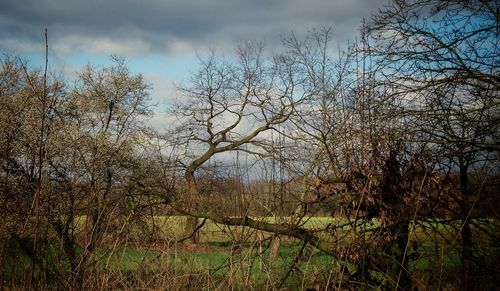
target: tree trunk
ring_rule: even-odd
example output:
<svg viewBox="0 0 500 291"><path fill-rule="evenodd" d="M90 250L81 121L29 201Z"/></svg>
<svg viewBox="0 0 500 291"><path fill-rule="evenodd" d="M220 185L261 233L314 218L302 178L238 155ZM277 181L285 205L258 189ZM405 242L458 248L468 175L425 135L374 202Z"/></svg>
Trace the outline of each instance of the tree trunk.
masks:
<svg viewBox="0 0 500 291"><path fill-rule="evenodd" d="M259 259L260 257L259 264L259 269L262 273L265 269L265 263L263 254L265 250L266 247L265 246L264 240L265 240L264 234L262 231L258 231L258 245Z"/></svg>
<svg viewBox="0 0 500 291"><path fill-rule="evenodd" d="M411 282L408 270L407 248L409 241L409 221L404 221L399 229L397 240L396 239L397 244L397 248L398 270L398 274L396 288L403 290L409 290L411 287Z"/></svg>
<svg viewBox="0 0 500 291"><path fill-rule="evenodd" d="M411 281L408 272L407 246L409 237L409 221L405 221L393 226L395 231L396 239L388 248L386 254L388 255L387 264L388 270L387 274L389 279L389 285L391 290L411 290Z"/></svg>
<svg viewBox="0 0 500 291"><path fill-rule="evenodd" d="M473 290L472 263L472 248L473 244L472 239L472 235L469 222L464 219L462 227L461 238L462 236L462 251L461 249L462 255L462 290Z"/></svg>
<svg viewBox="0 0 500 291"><path fill-rule="evenodd" d="M186 202L190 204L189 207L191 209L196 209L196 199L200 197L198 190L196 180L194 176L194 170L190 168L186 170L185 177L186 182L187 186L187 194L188 194ZM184 237L190 236L191 243L196 244L199 242L199 235L196 230L198 226L198 218L191 216L187 216L184 228Z"/></svg>
<svg viewBox="0 0 500 291"><path fill-rule="evenodd" d="M280 243L281 240L279 236L277 236L272 239L270 250L269 257L270 262L275 260L277 257L279 253Z"/></svg>
<svg viewBox="0 0 500 291"><path fill-rule="evenodd" d="M461 286L462 290L472 290L474 284L472 274L472 250L473 246L472 235L470 227L469 218L469 213L471 210L469 206L468 179L468 167L463 158L459 158L460 172L460 183L462 198L462 226L461 233L462 243L461 250L462 268L461 272L462 282Z"/></svg>
<svg viewBox="0 0 500 291"><path fill-rule="evenodd" d="M186 220L184 230L184 236L186 237L191 236L190 239L191 243L196 244L199 242L199 233L195 230L198 226L198 220L200 220L196 217L190 216L186 216Z"/></svg>

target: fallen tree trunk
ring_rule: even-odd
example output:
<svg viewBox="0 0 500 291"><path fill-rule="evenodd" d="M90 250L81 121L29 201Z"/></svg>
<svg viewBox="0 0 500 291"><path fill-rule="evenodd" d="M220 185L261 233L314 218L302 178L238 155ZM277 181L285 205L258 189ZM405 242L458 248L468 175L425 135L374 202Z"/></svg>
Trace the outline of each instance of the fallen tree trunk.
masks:
<svg viewBox="0 0 500 291"><path fill-rule="evenodd" d="M256 220L247 216L241 217L227 217L210 213L204 213L196 211L173 208L181 213L192 217L209 219L217 223L229 226L246 226L251 228L276 234L283 235L299 239L308 243L325 253L335 258L339 259L339 256L333 251L332 242L322 239L314 234L311 230L291 225L284 225Z"/></svg>

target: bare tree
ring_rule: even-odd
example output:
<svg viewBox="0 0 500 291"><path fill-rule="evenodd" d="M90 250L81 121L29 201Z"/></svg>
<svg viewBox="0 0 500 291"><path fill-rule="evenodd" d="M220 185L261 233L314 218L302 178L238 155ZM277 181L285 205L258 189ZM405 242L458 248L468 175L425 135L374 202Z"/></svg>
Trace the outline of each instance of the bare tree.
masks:
<svg viewBox="0 0 500 291"><path fill-rule="evenodd" d="M99 69L88 66L81 74L75 87L70 91L65 83L53 77L44 77L39 71L31 70L25 63L7 58L2 62L0 102L4 105L0 112L0 131L2 136L0 156L2 196L2 215L13 223L7 224L2 232L17 242L24 253L31 259L32 265L45 274L54 284L84 288L85 274L96 262L90 259L103 237L112 232L114 219L122 209L120 207L127 196L140 194L134 182L143 170L140 146L146 139L144 121L150 112L148 86L140 75L131 75L122 59L114 59L115 65L108 68ZM47 255L56 240L60 244L60 248L70 266L71 274L66 274L67 268L63 259ZM32 284L41 284L41 278L35 280Z"/></svg>
<svg viewBox="0 0 500 291"><path fill-rule="evenodd" d="M113 217L117 211L116 207L126 195L130 180L134 180L137 173L140 145L144 127L144 119L150 112L148 87L141 75L132 75L127 68L122 59L114 58L115 65L100 69L89 66L82 71L79 81L67 101L64 116L65 126L59 130L54 153L50 161L51 169L56 177L55 181L62 184L60 195L66 199L62 205L63 216L57 213L52 217L55 228L65 238L64 242L75 244L74 219L78 216L85 215L85 238L82 242L82 252L80 256L68 253L78 285L83 286L83 275L88 265L88 260L109 228ZM75 247L66 246L65 250L75 252Z"/></svg>
<svg viewBox="0 0 500 291"><path fill-rule="evenodd" d="M486 199L480 187L473 189L469 183L472 174L481 172L489 176L499 169L493 164L498 161L499 117L500 108L499 91L499 6L497 1L451 1L393 1L374 18L364 29L374 43L366 49L374 61L373 69L379 85L389 90L385 100L391 102L399 122L404 122L408 139L414 142L429 143L438 155L446 157L443 161L449 171L459 171L459 195L453 198L461 206L455 216L461 220L462 285L465 291L473 287L473 247L471 223L479 201Z"/></svg>
<svg viewBox="0 0 500 291"><path fill-rule="evenodd" d="M271 131L275 131L277 126L287 121L293 113L295 107L306 97L298 90L300 83L295 78L293 61L282 56L268 58L264 56L263 47L260 43L242 43L236 49L236 60L230 61L219 58L213 53L201 61L201 69L192 76L189 86L179 88L183 98L176 111L183 116L179 132L184 133L189 146L203 154L197 154L186 164L185 177L188 192L180 200L191 205L192 209L204 210L208 213L217 213L216 206L203 198L196 181L195 172L210 159L223 153L240 151L261 156L265 156L274 150L266 134ZM189 213L188 209L181 210Z"/></svg>

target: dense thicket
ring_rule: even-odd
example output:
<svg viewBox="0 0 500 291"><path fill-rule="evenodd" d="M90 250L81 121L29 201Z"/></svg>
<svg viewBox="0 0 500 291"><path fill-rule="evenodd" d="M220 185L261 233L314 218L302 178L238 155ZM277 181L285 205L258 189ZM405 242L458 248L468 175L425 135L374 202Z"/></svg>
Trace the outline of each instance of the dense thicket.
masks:
<svg viewBox="0 0 500 291"><path fill-rule="evenodd" d="M494 264L499 258L498 241L500 99L499 92L499 4L495 1L393 1L362 26L359 38L344 51L333 50L331 29L312 30L303 40L291 35L282 39L282 50L269 56L261 43L241 43L235 49L235 58L224 59L213 53L201 59L199 69L179 91L180 97L169 112L179 123L160 134L145 126L154 109L150 103L150 87L141 76L131 73L122 59L113 58L113 65L105 68L86 66L73 82L33 68L16 58L3 56L0 68L0 216L2 220L0 252L0 284L33 288L91 288L110 263L101 264L107 253L118 245L127 246L132 239L140 244L163 242L167 248L188 239L198 244L198 232L207 219L222 225L252 229L254 236L231 236L233 245L270 246L275 255L282 239L304 243L285 277L269 286L280 288L295 269L307 245L331 257L335 266L316 287L346 289L370 288L411 289L461 288L465 290L493 288L500 283ZM182 236L164 235L157 217L187 216ZM336 219L316 230L304 225L310 216L330 216ZM452 252L460 261L449 268L444 260ZM28 263L16 261L20 254ZM425 269L415 267L425 261Z"/></svg>

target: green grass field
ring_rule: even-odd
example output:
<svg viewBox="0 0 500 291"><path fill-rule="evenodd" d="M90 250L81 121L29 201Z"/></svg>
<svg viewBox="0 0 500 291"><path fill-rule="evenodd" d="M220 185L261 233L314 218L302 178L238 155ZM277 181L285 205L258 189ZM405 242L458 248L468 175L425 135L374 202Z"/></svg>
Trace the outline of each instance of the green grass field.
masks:
<svg viewBox="0 0 500 291"><path fill-rule="evenodd" d="M227 226L207 221L200 230L200 244L194 245L189 243L175 244L170 243L183 237L186 218L182 216L155 216L147 222L133 223L127 226L127 236L104 244L93 254L90 261L95 262L96 270L122 274L133 274L146 271L153 273L168 270L170 276L183 276L187 274L202 274L207 278L222 281L230 279L232 285L242 289L251 282L252 286L263 286L271 282L278 284L285 278L282 286L299 286L306 287L315 282L324 282L331 279L327 276L340 272L341 265L329 256L311 246L307 247L300 258L296 258L302 246L300 241L288 238L282 238L278 256L274 259L270 259L270 248L260 253L259 243L261 239L268 245L272 235L268 233L262 233L247 227ZM437 270L442 273L452 272L460 266L459 243L457 237L459 225L440 224L436 221L410 226L410 243L418 243L418 247L414 248L408 254L410 271L424 275ZM13 262L3 262L2 276L14 276L25 271L30 266L30 260L16 244L8 246L9 252L18 253L14 267ZM313 230L320 230L330 225L346 225L348 218L311 217L304 220L302 227ZM46 242L45 253L47 260L60 268L68 268L70 264L65 260L58 241ZM480 247L488 253L499 253L498 246L486 243ZM77 220L77 230L83 231L86 220L84 216ZM376 229L380 223L375 220L365 225L367 229ZM344 272L348 273L353 270L354 266L344 264ZM496 223L488 220L480 223L486 227ZM347 233L352 229L347 225L339 231ZM350 237L346 237L341 243L348 246ZM254 218L274 222L275 218ZM318 233L325 238L329 238L329 233ZM444 239L455 244L444 244Z"/></svg>
<svg viewBox="0 0 500 291"><path fill-rule="evenodd" d="M243 227L230 227L207 221L200 230L201 247L192 249L180 247L163 253L153 250L146 250L139 246L135 248L128 247L115 252L106 260L112 262L106 266L128 272L136 270L143 264L150 266L169 266L181 272L199 272L208 271L211 276L223 277L233 272L243 282L249 278L254 281L263 282L271 276L273 281L283 277L292 266L296 255L301 246L297 240L291 239L284 239L279 250L279 254L276 260L269 262L269 249L257 257L258 249L255 243L258 238L256 230ZM434 240L441 242L445 236L448 239L456 237L459 225L455 226L444 225L437 222L426 222L410 228L410 241L419 242L418 249L413 251L419 255L411 258L410 265L411 271L425 273L437 267L444 273L456 269L460 262L460 257L457 249L459 241L455 239L455 245L436 245ZM333 270L335 264L331 257L311 247L307 257L300 260L294 267L294 272L286 279L289 284L295 285L317 273L327 274ZM156 215L154 222L160 240L172 240L182 237L185 217L179 216L164 217ZM342 225L348 222L347 218L315 217L310 217L303 222L302 226L309 229L322 229L329 225ZM240 242L245 246L237 253L232 251L231 247ZM367 229L373 229L379 226L379 222L375 220L366 225ZM257 218L270 222L274 222L275 218ZM347 233L351 230L348 225L341 230ZM265 239L272 234L264 234ZM328 234L319 234L328 238ZM441 233L436 236L435 232Z"/></svg>

